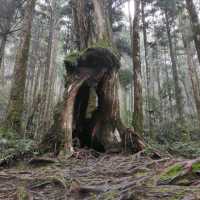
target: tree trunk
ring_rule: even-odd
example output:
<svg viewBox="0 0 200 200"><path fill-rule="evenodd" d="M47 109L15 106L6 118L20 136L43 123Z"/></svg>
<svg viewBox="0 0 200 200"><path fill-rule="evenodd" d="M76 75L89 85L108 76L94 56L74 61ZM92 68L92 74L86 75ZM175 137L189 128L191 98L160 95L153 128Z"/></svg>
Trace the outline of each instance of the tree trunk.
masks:
<svg viewBox="0 0 200 200"><path fill-rule="evenodd" d="M171 120L175 119L174 118L173 111L172 96L172 92L171 89L169 85L170 80L168 71L167 60L166 55L167 51L168 50L164 49L164 57L165 67L165 71L167 86L167 93L169 101L169 105L170 115Z"/></svg>
<svg viewBox="0 0 200 200"><path fill-rule="evenodd" d="M12 1L8 1L4 4L6 4L7 12L5 16L4 21L1 31L2 31L1 35L1 39L0 54L0 71L1 69L4 56L5 49L8 36L11 28L11 24L14 16L15 14L17 3L17 1L10 0Z"/></svg>
<svg viewBox="0 0 200 200"><path fill-rule="evenodd" d="M175 94L176 106L179 118L178 116L178 118L181 123L183 123L184 119L184 116L183 107L184 109L183 100L181 88L179 82L178 71L176 62L176 58L175 53L172 42L170 26L168 12L169 11L165 10L165 16L166 24L167 34L169 45L170 55L172 66L172 71L174 83L175 90Z"/></svg>
<svg viewBox="0 0 200 200"><path fill-rule="evenodd" d="M197 112L199 127L200 125L200 91L198 85L198 79L197 81L198 77L196 75L193 64L193 59L191 53L191 48L189 40L188 42L187 40L184 36L183 34L183 41L185 50L187 57L187 62L188 66L189 74L191 80L193 92L195 103L196 108Z"/></svg>
<svg viewBox="0 0 200 200"><path fill-rule="evenodd" d="M96 29L96 37L97 35L96 41L102 41L102 40L108 43L110 43L111 46L113 46L112 35L112 31L111 26L108 15L107 16L107 11L105 7L105 0L92 0L94 7L94 11L96 26L95 31Z"/></svg>
<svg viewBox="0 0 200 200"><path fill-rule="evenodd" d="M135 16L133 21L132 42L134 51L133 52L133 70L134 90L134 109L133 124L136 131L137 132L141 135L143 134L143 106L142 87L142 77L141 70L140 51L140 41L139 28L140 8L140 0L135 0Z"/></svg>
<svg viewBox="0 0 200 200"><path fill-rule="evenodd" d="M27 2L25 10L25 14L20 38L20 45L17 51L16 59L15 63L14 72L14 77L11 90L8 108L8 113L6 121L7 126L8 126L20 133L22 125L22 116L24 108L23 109L24 101L24 95L26 79L27 66L29 50L31 35L32 22L33 18L33 13L35 5L36 0L32 0Z"/></svg>
<svg viewBox="0 0 200 200"><path fill-rule="evenodd" d="M88 146L86 147L91 147L99 151L120 151L127 148L134 152L136 152L143 149L144 145L140 137L134 133L132 129L127 129L122 123L120 117L118 93L118 77L119 61L109 50L102 48L89 48L83 55L79 56L75 62L78 65L72 70L70 64L66 59L66 66L69 74L71 70L71 76L66 88L63 102L60 111L54 115L54 124L49 132L43 140L42 147L47 150L52 150L58 153L62 147L68 152L73 152L73 139L79 139L81 147ZM95 90L98 97L98 104L95 111L91 113L90 117L87 116L87 110L89 102L89 95L92 88Z"/></svg>
<svg viewBox="0 0 200 200"><path fill-rule="evenodd" d="M7 38L7 34L4 34L1 40L0 51L0 71L3 64L3 61L4 55L6 44Z"/></svg>
<svg viewBox="0 0 200 200"><path fill-rule="evenodd" d="M187 9L189 14L192 27L193 32L193 36L196 49L198 57L199 62L200 64L200 25L197 12L195 8L195 6L193 0L186 0Z"/></svg>
<svg viewBox="0 0 200 200"><path fill-rule="evenodd" d="M104 5L104 1L100 0L92 0L94 6L95 24L95 37L96 45L103 40L108 48L97 47L95 48L89 48L76 57L75 61L71 61L69 54L69 59L66 58L65 63L68 74L65 92L63 101L54 116L54 124L45 136L41 145L44 149L53 151L57 154L64 146L64 150L71 153L75 145L73 141L78 139L81 147L88 146L100 151L119 151L127 147L128 147L134 152L142 150L144 145L140 137L131 130L126 128L121 121L120 117L118 93L118 79L119 61L110 49L113 47L112 37L112 33ZM95 110L88 115L88 109L92 101L90 97L91 91L95 91L98 100L95 106ZM85 45L84 44L79 46L81 47Z"/></svg>
<svg viewBox="0 0 200 200"><path fill-rule="evenodd" d="M144 44L145 58L146 74L146 90L147 88L146 101L147 109L148 113L149 127L150 132L151 132L152 126L151 116L150 99L150 69L148 61L148 52L147 35L146 28L145 11L145 0L141 0L141 4L142 18L143 36Z"/></svg>
<svg viewBox="0 0 200 200"><path fill-rule="evenodd" d="M48 130L49 126L49 121L48 117L49 115L48 110L49 112L48 104L49 106L48 98L50 90L51 81L51 72L53 71L53 67L55 67L53 64L53 50L54 40L56 29L56 20L57 22L56 15L56 0L53 0L51 5L50 6L50 19L48 41L47 54L47 58L45 66L44 81L44 83L42 91L43 106L41 115L42 117L42 123L41 121L43 127L42 131L46 132Z"/></svg>
<svg viewBox="0 0 200 200"><path fill-rule="evenodd" d="M76 36L76 41L78 49L78 50L82 50L87 48L89 45L93 43L93 37L91 27L91 22L92 24L88 11L88 2L85 0L78 1L76 0L74 1L73 2L73 17L74 21L73 25L75 30Z"/></svg>

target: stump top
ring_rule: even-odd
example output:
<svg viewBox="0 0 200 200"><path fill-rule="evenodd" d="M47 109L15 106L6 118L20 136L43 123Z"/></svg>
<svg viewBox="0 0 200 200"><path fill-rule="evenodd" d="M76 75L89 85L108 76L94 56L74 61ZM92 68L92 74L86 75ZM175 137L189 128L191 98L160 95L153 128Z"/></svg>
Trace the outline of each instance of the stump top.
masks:
<svg viewBox="0 0 200 200"><path fill-rule="evenodd" d="M119 60L109 49L100 47L95 47L97 48L89 48L82 52L78 52L72 53L67 56L65 60L65 66L68 73L78 73L80 70L80 68L87 68L92 69L98 71L105 70L112 70L116 69L117 71L120 67L120 63Z"/></svg>

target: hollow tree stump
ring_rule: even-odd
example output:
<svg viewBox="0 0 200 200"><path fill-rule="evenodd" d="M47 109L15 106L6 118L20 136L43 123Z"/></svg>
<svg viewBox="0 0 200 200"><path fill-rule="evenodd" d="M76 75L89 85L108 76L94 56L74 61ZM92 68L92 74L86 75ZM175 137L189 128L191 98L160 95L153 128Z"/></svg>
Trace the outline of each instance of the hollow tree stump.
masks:
<svg viewBox="0 0 200 200"><path fill-rule="evenodd" d="M65 63L68 78L67 81L63 100L54 116L54 123L48 133L44 138L42 144L43 148L53 151L58 152L64 147L65 150L72 152L73 150L73 140L78 139L80 147L88 146L89 147L101 151L113 151L118 152L124 150L134 152L138 152L144 148L144 144L139 136L131 129L125 127L120 118L118 91L118 71L120 67L119 59L108 49L99 47L97 48L89 48L79 55L71 55L66 58ZM87 118L86 114L91 88L95 89L97 96L96 109L91 113L91 117Z"/></svg>

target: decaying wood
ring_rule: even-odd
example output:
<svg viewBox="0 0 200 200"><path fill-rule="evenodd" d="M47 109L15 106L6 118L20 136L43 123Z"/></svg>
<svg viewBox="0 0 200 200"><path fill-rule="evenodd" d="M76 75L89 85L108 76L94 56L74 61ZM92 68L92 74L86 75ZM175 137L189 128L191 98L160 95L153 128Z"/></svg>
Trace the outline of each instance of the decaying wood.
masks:
<svg viewBox="0 0 200 200"><path fill-rule="evenodd" d="M59 153L60 149L64 148L69 154L69 152L73 153L73 138L76 137L80 140L81 147L88 146L100 151L119 152L124 150L134 152L141 151L144 147L142 140L133 130L125 127L120 118L118 91L118 70L120 66L118 59L111 51L105 48L101 48L89 48L73 62L65 61L66 67L68 73L68 77L70 77L67 81L63 101L58 112L55 113L54 124L49 132L43 140L42 147L43 148ZM89 98L89 94L92 87L96 92L98 100L96 110L92 113L90 118L87 118L86 114Z"/></svg>

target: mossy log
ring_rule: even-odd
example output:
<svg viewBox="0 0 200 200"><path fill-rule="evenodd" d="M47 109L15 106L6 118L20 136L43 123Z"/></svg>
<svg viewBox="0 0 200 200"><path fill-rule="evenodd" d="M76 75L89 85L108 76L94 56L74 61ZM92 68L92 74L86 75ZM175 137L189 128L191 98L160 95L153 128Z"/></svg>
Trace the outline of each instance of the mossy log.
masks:
<svg viewBox="0 0 200 200"><path fill-rule="evenodd" d="M73 152L73 139L77 138L79 142L80 147L85 147L83 146L91 147L99 151L113 151L118 152L125 149L134 152L138 152L144 148L144 144L139 136L132 130L125 127L120 118L118 92L118 71L120 67L119 61L117 58L109 49L97 47L98 48L89 48L80 54L72 54L66 58L65 63L67 71L66 89L65 90L63 102L58 106L60 107L55 114L54 123L48 133L43 140L42 144L42 148L53 151L57 153L63 148L68 152ZM92 89L96 91L96 109L91 114L89 118L87 116L87 109L89 102L89 96Z"/></svg>
<svg viewBox="0 0 200 200"><path fill-rule="evenodd" d="M199 185L200 169L200 159L198 158L199 159L190 160L179 162L173 165L168 168L161 174L160 178L157 183L159 184L157 185L178 185L182 186Z"/></svg>

